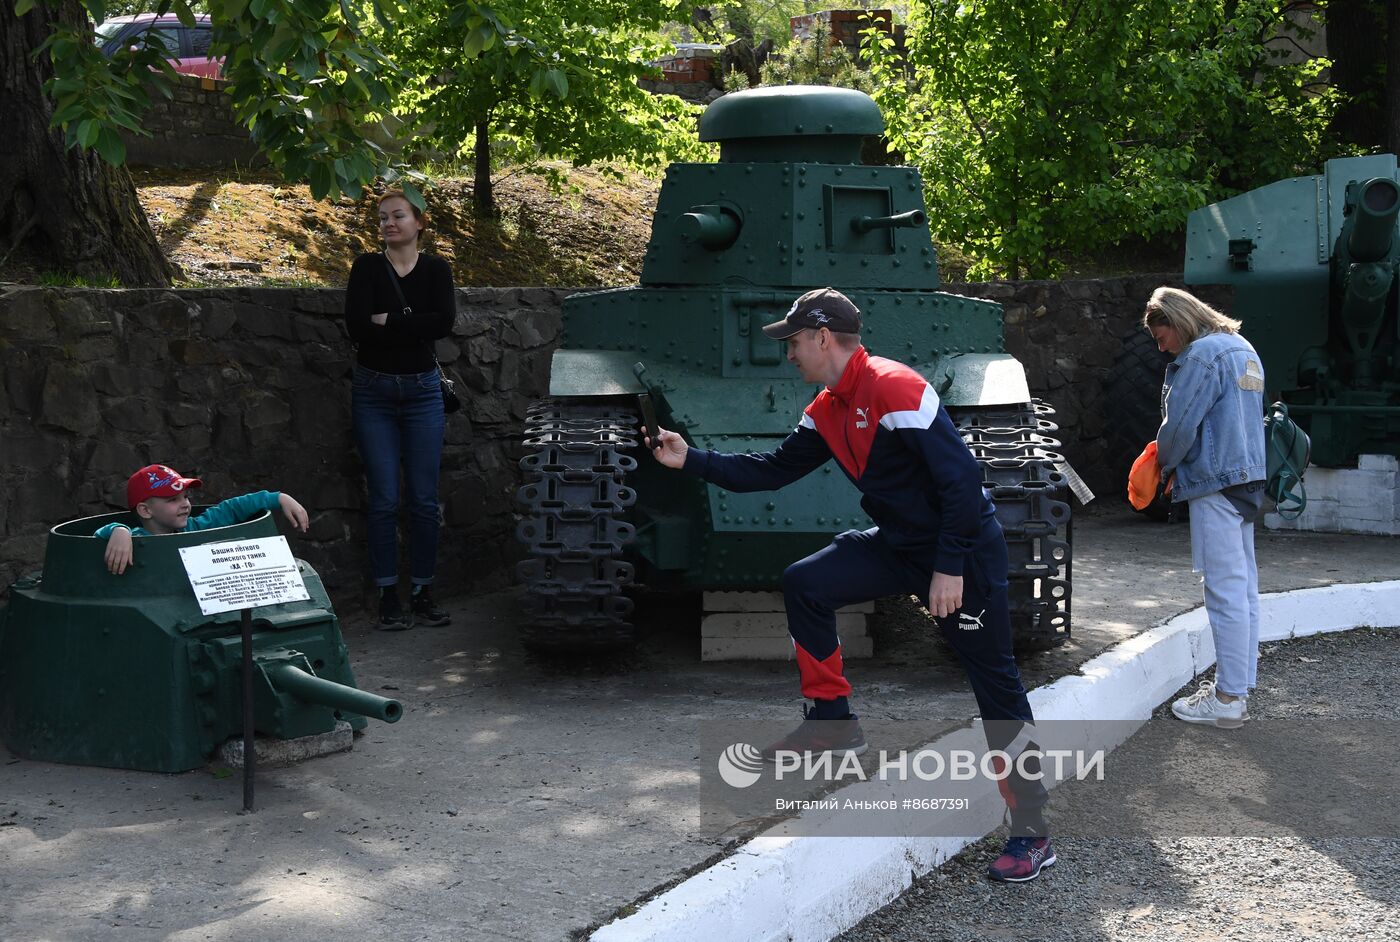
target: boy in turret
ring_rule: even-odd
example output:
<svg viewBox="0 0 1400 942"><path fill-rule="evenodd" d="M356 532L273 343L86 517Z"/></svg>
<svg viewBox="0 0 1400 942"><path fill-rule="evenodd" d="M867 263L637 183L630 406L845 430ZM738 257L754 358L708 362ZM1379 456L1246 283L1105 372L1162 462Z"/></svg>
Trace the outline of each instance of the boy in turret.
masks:
<svg viewBox="0 0 1400 942"><path fill-rule="evenodd" d="M98 529L93 536L108 539L105 561L110 573L122 575L133 560L133 537L190 532L241 523L266 510L280 509L295 529L305 533L309 527L309 517L303 506L287 493L260 491L225 500L192 519L188 489L202 487L201 479L184 477L167 466L155 464L146 466L132 475L127 481L127 501L129 507L144 523L134 529L121 522L109 523Z"/></svg>

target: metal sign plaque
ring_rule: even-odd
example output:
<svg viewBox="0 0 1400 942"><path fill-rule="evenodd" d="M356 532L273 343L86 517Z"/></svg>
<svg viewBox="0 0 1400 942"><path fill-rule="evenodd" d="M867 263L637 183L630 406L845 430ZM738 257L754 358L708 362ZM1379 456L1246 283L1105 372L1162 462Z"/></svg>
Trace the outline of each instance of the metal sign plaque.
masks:
<svg viewBox="0 0 1400 942"><path fill-rule="evenodd" d="M213 543L180 548L181 558L202 613L206 615L309 599L309 595L285 537L274 537Z"/></svg>

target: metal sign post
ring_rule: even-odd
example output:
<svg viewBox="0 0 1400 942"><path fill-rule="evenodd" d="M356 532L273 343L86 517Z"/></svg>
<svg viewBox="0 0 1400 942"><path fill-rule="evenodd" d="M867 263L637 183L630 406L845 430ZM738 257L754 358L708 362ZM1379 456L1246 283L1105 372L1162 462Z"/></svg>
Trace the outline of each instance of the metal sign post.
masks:
<svg viewBox="0 0 1400 942"><path fill-rule="evenodd" d="M252 620L250 608L243 608L241 612L242 678L243 795L243 811L254 812L254 783L256 759L253 702Z"/></svg>
<svg viewBox="0 0 1400 942"><path fill-rule="evenodd" d="M310 599L285 537L274 537L204 544L180 548L181 559L203 614L210 615L239 610L241 614L243 760L243 809L248 812L254 811L255 742L253 693L254 670L252 644L252 608Z"/></svg>

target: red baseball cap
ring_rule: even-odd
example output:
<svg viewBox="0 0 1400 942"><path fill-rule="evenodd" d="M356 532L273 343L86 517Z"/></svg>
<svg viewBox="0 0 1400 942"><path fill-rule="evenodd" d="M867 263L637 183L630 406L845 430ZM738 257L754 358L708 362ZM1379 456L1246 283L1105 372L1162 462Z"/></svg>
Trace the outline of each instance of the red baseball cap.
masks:
<svg viewBox="0 0 1400 942"><path fill-rule="evenodd" d="M166 465L154 464L145 467L136 472L127 481L127 499L129 508L133 510L140 503L151 497L176 497L188 488L202 487L202 481L197 478L186 478Z"/></svg>

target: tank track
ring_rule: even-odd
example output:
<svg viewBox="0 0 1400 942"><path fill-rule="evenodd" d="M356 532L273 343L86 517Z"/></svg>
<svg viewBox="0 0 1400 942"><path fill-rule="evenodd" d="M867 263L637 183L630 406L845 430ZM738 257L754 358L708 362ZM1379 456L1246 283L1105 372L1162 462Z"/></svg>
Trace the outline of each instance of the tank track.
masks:
<svg viewBox="0 0 1400 942"><path fill-rule="evenodd" d="M636 459L623 452L639 446L637 412L609 403L595 404L542 400L532 405L526 416L523 445L526 453L519 463L526 483L517 490L517 503L523 515L515 533L530 557L517 564L517 575L525 589L526 622L522 630L524 642L534 649L563 652L603 651L634 643L635 630L628 618L634 606L622 589L633 581L633 566L620 558L636 529L620 517L635 501L635 492L624 484L625 476L637 467Z"/></svg>
<svg viewBox="0 0 1400 942"><path fill-rule="evenodd" d="M1050 418L1055 410L1039 399L1028 405L949 410L962 437L983 469L985 485L997 506L997 516L1005 532L1009 558L1009 599L1013 641L1018 653L1048 650L1068 641L1071 627L1072 535L1069 480L1057 466L1064 461L1058 440L1050 435L1059 428Z"/></svg>

